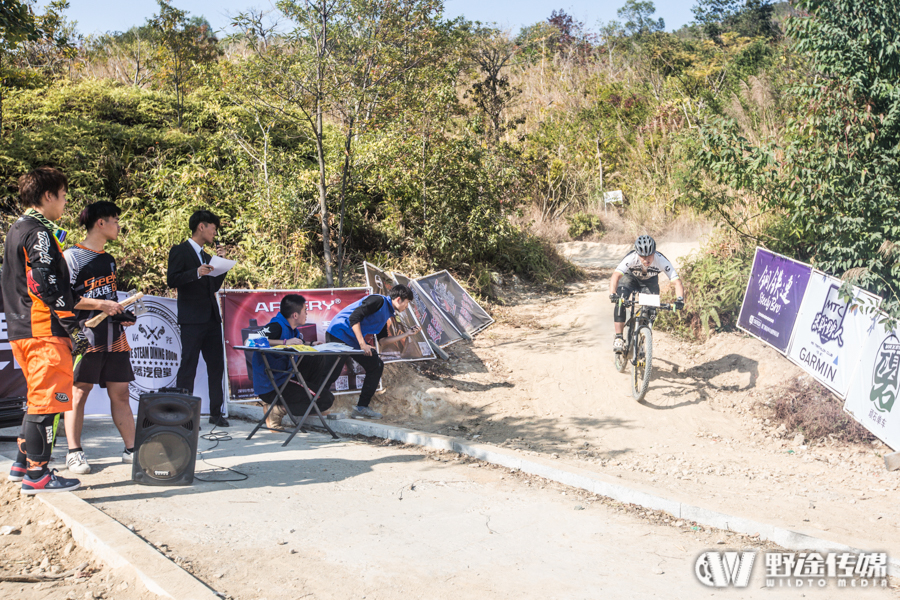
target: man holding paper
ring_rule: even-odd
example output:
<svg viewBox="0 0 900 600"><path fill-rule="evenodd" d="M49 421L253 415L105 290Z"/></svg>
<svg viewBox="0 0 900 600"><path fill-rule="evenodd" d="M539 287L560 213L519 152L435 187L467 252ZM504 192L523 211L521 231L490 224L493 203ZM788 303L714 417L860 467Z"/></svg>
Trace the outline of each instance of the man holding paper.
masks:
<svg viewBox="0 0 900 600"><path fill-rule="evenodd" d="M192 233L188 240L172 248L169 254L167 276L167 286L177 290L178 321L181 335L182 357L176 380L176 386L193 393L194 381L198 362L201 351L207 366L210 402L210 424L228 428L229 424L222 411L224 399L223 381L224 375L224 352L220 314L216 296L223 283L227 269L235 263L231 261L217 261L202 249L204 245L214 245L221 219L209 211L201 210L193 213L188 222ZM224 262L224 271L220 274L214 273L215 266L210 262ZM223 250L217 247L217 253L221 258Z"/></svg>

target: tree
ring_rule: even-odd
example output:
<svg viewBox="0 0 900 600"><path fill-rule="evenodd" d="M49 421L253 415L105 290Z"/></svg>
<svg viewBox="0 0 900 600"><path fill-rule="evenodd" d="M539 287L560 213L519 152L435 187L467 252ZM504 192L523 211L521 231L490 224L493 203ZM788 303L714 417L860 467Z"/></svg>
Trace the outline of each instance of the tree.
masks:
<svg viewBox="0 0 900 600"><path fill-rule="evenodd" d="M743 37L762 37L773 39L779 36L780 32L773 19L774 5L768 0L698 0L697 4L691 9L694 14L696 23L700 25L705 35L721 45L721 35L727 31L732 31Z"/></svg>
<svg viewBox="0 0 900 600"><path fill-rule="evenodd" d="M783 214L782 237L773 240L799 258L810 260L821 270L846 278L886 298L881 308L900 318L900 253L897 245L900 240L900 86L900 29L897 25L896 1L888 0L801 0L796 7L808 14L789 19L787 33L808 63L811 71L790 90L798 115L788 122L784 143L748 141L733 122L723 121L705 129L697 156L699 166L720 189L698 186L695 197L703 207L720 211L734 201L737 193L759 198L764 212Z"/></svg>
<svg viewBox="0 0 900 600"><path fill-rule="evenodd" d="M632 36L639 36L659 31L665 30L665 23L663 17L655 20L651 17L656 11L654 3L649 0L627 0L624 6L617 10L617 16L625 21L624 27L628 34Z"/></svg>
<svg viewBox="0 0 900 600"><path fill-rule="evenodd" d="M4 0L0 6L0 136L3 136L3 91L6 81L6 64L4 60L7 54L20 43L26 40L38 40L42 32L38 29L31 7L19 0Z"/></svg>
<svg viewBox="0 0 900 600"><path fill-rule="evenodd" d="M156 66L158 76L165 81L175 95L178 127L182 126L185 95L190 85L196 79L200 65L212 63L219 54L216 38L211 35L211 28L207 22L201 18L188 19L187 12L173 7L170 0L157 0L159 7L159 14L153 16L150 22L157 31L159 38Z"/></svg>
<svg viewBox="0 0 900 600"><path fill-rule="evenodd" d="M521 89L511 85L507 74L503 72L520 48L511 40L507 32L493 29L482 28L475 32L475 39L468 54L473 63L477 66L483 78L473 84L466 94L487 118L485 131L489 140L495 143L503 132L516 126L519 122L502 120L502 113L513 100L521 93Z"/></svg>

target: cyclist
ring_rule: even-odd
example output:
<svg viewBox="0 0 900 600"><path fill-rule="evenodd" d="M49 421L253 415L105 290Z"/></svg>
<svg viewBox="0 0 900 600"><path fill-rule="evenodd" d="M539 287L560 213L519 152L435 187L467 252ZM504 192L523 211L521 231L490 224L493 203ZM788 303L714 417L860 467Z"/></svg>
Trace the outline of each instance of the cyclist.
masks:
<svg viewBox="0 0 900 600"><path fill-rule="evenodd" d="M676 289L675 309L682 310L684 303L684 287L673 264L661 253L656 251L656 244L653 238L647 235L640 235L634 245L634 250L625 256L610 278L609 289L616 291L609 296L612 303L616 304L614 315L615 338L613 352L622 353L625 349L623 334L626 316L625 306L617 301L628 296L634 292L653 294L659 294L659 284L658 277L661 272L665 273Z"/></svg>

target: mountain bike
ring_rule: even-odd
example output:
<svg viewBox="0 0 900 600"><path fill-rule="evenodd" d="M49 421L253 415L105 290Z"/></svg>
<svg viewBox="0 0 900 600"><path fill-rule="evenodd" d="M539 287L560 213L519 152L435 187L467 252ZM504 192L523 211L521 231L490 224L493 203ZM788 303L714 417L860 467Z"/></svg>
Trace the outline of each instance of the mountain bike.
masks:
<svg viewBox="0 0 900 600"><path fill-rule="evenodd" d="M641 294L634 292L626 298L620 298L619 302L626 308L626 320L623 335L625 342L625 350L621 353L615 353L615 365L618 372L624 372L627 363L631 363L632 395L638 402L643 399L648 389L652 367L652 327L659 310L676 310L673 304L659 304L659 295Z"/></svg>

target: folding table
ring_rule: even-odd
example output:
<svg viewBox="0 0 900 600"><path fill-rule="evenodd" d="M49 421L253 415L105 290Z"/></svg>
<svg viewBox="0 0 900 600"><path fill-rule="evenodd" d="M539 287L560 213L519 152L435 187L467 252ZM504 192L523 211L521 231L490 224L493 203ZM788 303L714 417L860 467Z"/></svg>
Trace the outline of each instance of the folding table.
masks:
<svg viewBox="0 0 900 600"><path fill-rule="evenodd" d="M286 446L299 431L305 432L304 423L313 409L325 428L335 440L340 438L328 425L317 405L318 400L334 370L342 357L350 357L364 354L363 350L351 350L335 352L301 351L283 347L267 348L263 347L233 346L237 350L260 352L263 362L266 374L276 393L273 401L261 419L246 439L250 440L261 427L272 431L266 424L266 420L277 401L284 407L295 426L290 435L282 446ZM305 381L299 370L299 365L306 356L320 356L335 359L318 389L314 394ZM311 399L310 405L301 417L294 415L283 396L283 392L289 384L292 378L301 384ZM288 357L290 366L288 370L273 369L268 360L269 355L279 355ZM274 373L286 373L290 375L281 386L277 385L274 377Z"/></svg>

